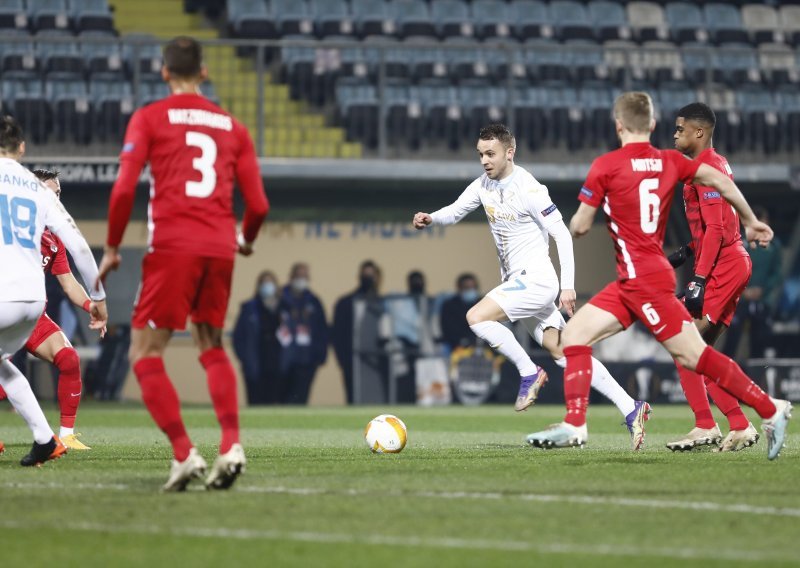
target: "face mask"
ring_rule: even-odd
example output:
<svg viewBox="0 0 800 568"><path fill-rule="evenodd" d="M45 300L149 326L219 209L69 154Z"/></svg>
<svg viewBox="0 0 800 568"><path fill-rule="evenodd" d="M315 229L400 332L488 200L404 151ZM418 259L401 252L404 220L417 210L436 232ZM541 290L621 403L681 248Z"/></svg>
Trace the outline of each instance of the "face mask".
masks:
<svg viewBox="0 0 800 568"><path fill-rule="evenodd" d="M364 275L365 276L361 276L359 290L363 292L371 291L375 287L375 282L373 277Z"/></svg>
<svg viewBox="0 0 800 568"><path fill-rule="evenodd" d="M462 300L466 303L474 303L479 297L479 293L477 289L468 289L463 291L462 291L460 295Z"/></svg>
<svg viewBox="0 0 800 568"><path fill-rule="evenodd" d="M296 278L291 281L291 285L293 289L298 292L305 291L308 287L309 283L307 279L303 278Z"/></svg>
<svg viewBox="0 0 800 568"><path fill-rule="evenodd" d="M259 288L259 294L263 301L273 297L276 291L276 287L274 283L269 281L261 284Z"/></svg>

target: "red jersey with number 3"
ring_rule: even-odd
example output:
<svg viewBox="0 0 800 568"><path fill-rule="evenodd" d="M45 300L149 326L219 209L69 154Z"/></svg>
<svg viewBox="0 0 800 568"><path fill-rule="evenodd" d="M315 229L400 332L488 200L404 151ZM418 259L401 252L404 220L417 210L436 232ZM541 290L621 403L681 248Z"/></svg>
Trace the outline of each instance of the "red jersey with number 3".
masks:
<svg viewBox="0 0 800 568"><path fill-rule="evenodd" d="M41 243L42 265L45 272L49 272L55 276L71 273L71 271L63 242L54 234L49 229L45 229L42 234Z"/></svg>
<svg viewBox="0 0 800 568"><path fill-rule="evenodd" d="M630 143L619 149L605 154L594 161L579 195L579 200L593 207L602 207L607 217L607 224L616 252L618 279L623 280L630 279L663 270L672 270L663 252L663 243L668 214L678 181L691 182L701 162L689 160L676 150L658 150L648 142L640 143Z"/></svg>
<svg viewBox="0 0 800 568"><path fill-rule="evenodd" d="M695 273L708 278L717 261L737 256L748 256L742 242L739 226L739 217L730 204L724 200L715 188L685 184L683 190L683 194L686 216L692 237L692 243L695 259ZM733 179L733 173L726 159L711 147L698 154L696 160L711 166Z"/></svg>
<svg viewBox="0 0 800 568"><path fill-rule="evenodd" d="M199 94L176 94L145 106L134 113L128 125L120 158L122 168L139 173L146 162L150 163L151 185L148 209L149 251L178 252L210 257L233 258L236 250L236 221L233 208L233 183L237 179L248 209L264 209L257 225L263 220L267 206L253 143L245 127L232 116ZM119 246L133 203L133 195L123 196L135 189L135 182L117 180L113 191L109 215L108 245Z"/></svg>

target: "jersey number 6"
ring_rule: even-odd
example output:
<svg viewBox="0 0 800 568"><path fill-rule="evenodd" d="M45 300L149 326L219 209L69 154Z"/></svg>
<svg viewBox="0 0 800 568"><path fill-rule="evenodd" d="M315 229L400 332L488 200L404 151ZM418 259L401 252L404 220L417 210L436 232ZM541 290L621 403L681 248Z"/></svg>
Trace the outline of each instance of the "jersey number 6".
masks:
<svg viewBox="0 0 800 568"><path fill-rule="evenodd" d="M653 192L658 190L659 182L657 178L653 179L643 179L639 186L641 226L642 231L646 234L654 234L657 230L658 226L660 199L658 195Z"/></svg>
<svg viewBox="0 0 800 568"><path fill-rule="evenodd" d="M210 196L213 192L216 186L217 176L214 166L217 155L217 146L213 138L203 133L192 131L186 131L186 145L200 148L201 152L200 156L193 159L192 163L192 167L203 175L200 181L186 181L185 188L186 195L190 197L205 198Z"/></svg>

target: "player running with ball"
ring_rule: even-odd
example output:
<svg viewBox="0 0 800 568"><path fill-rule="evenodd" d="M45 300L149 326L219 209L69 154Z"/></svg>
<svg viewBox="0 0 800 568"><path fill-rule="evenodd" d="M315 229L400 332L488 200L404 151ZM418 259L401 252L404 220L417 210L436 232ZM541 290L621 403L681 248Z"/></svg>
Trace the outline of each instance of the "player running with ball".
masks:
<svg viewBox="0 0 800 568"><path fill-rule="evenodd" d="M521 376L520 387L515 410L522 411L534 403L540 389L547 379L546 371L536 366L508 328L499 322L521 320L535 340L547 350L559 366L564 367L566 363L562 352L561 337L566 322L557 308L564 307L571 316L576 302L572 239L559 211L551 200L546 186L542 185L527 171L514 163L516 145L514 136L503 124L493 124L481 129L477 146L478 154L485 173L470 184L454 203L429 214L418 211L413 220L415 228L422 229L431 224L448 225L456 223L482 205L486 213L498 253L502 282L468 311L467 320L473 332L515 364ZM592 386L611 400L625 417L634 450L641 449L645 434L644 427L650 408L646 402L633 400L613 378L599 360L591 359L595 371ZM561 285L549 255L548 239L552 236L556 243L561 267Z"/></svg>
<svg viewBox="0 0 800 568"><path fill-rule="evenodd" d="M736 185L729 177L709 165L686 159L676 150L659 150L650 145L650 135L655 126L653 102L646 92L627 92L616 99L613 110L616 130L622 147L596 159L579 194L580 206L570 222L570 231L578 238L590 230L598 207L602 207L607 217L609 231L615 246L618 277L575 313L564 331L564 351L567 361L564 384L567 413L563 422L529 435L527 440L534 446L546 448L584 445L588 437L586 422L589 390L593 375L592 344L626 329L636 319L640 320L682 366L707 376L724 390L755 409L762 418L768 441L768 459L776 459L782 449L792 405L786 400L773 400L745 375L736 363L705 344L684 305L675 296L675 275L662 250L667 217L677 181L712 187L736 208L745 227L747 240L764 246L774 237L771 228L757 219Z"/></svg>

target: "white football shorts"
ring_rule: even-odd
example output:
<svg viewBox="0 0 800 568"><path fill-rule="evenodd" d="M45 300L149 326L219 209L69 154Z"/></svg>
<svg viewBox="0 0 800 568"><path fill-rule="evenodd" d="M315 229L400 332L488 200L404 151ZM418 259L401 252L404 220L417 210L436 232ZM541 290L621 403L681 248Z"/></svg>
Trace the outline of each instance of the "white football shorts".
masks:
<svg viewBox="0 0 800 568"><path fill-rule="evenodd" d="M559 293L559 285L555 279L542 282L534 280L523 275L500 284L486 295L498 304L512 322L529 318L534 318L540 321L546 327L555 327L563 330L564 321L555 304Z"/></svg>
<svg viewBox="0 0 800 568"><path fill-rule="evenodd" d="M45 308L45 301L37 301L33 302L0 302L0 360L8 359L24 346L30 336Z"/></svg>

